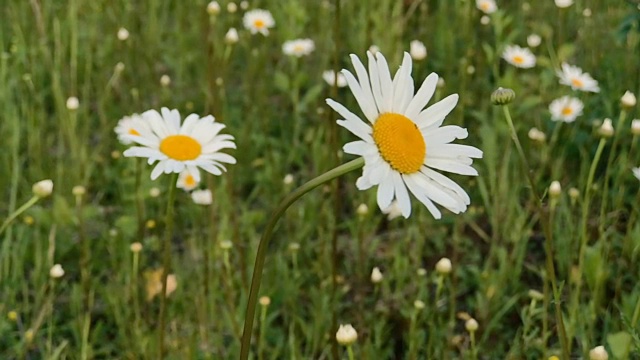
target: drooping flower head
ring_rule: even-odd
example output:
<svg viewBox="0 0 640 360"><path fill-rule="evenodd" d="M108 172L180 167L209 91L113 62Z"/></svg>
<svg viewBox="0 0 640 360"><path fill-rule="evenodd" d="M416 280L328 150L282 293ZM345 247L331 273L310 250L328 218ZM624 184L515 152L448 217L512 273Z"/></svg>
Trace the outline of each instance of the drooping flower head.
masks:
<svg viewBox="0 0 640 360"><path fill-rule="evenodd" d="M243 19L243 23L246 29L247 29L253 34L260 33L265 36L269 35L269 29L275 26L275 21L272 15L268 10L259 9L255 9L245 12Z"/></svg>
<svg viewBox="0 0 640 360"><path fill-rule="evenodd" d="M591 92L598 93L600 89L597 81L592 78L590 74L583 72L581 68L576 66L570 65L566 63L562 63L562 70L557 71L557 74L560 79L560 84L570 86L574 90L578 90L586 92Z"/></svg>
<svg viewBox="0 0 640 360"><path fill-rule="evenodd" d="M148 158L148 164L158 161L151 174L151 179L155 180L163 173L179 173L187 169L194 177L196 182L200 181L199 168L215 175L220 175L226 169L223 163L236 164L235 158L227 154L221 153L220 150L227 148L235 149L236 146L231 135L218 133L226 126L217 122L211 115L201 118L196 114L188 115L182 124L179 111L162 108L160 113L155 110L149 110L141 115L147 126L138 126L141 122L134 123L134 129L138 134L126 135L126 138L142 146L135 146L126 150L123 154L128 157L141 157Z"/></svg>
<svg viewBox="0 0 640 360"><path fill-rule="evenodd" d="M556 121L571 122L575 121L577 116L581 115L584 108L582 101L577 98L572 97L568 96L563 96L563 97L553 100L549 106L549 110L552 116L552 120Z"/></svg>
<svg viewBox="0 0 640 360"><path fill-rule="evenodd" d="M515 45L508 45L505 49L502 55L503 59L512 65L521 68L531 68L535 66L536 62L536 58L531 51L527 48L523 48L519 46Z"/></svg>
<svg viewBox="0 0 640 360"><path fill-rule="evenodd" d="M186 191L190 191L194 189L198 186L199 182L195 179L200 177L198 175L194 176L189 170L184 170L179 174L177 182L177 187L182 189Z"/></svg>
<svg viewBox="0 0 640 360"><path fill-rule="evenodd" d="M467 130L458 126L441 126L445 118L457 104L458 95L454 94L424 109L435 91L438 77L435 73L429 74L415 95L413 80L411 76L412 62L409 54L405 53L401 67L392 79L385 57L380 53L374 55L368 52L369 66L368 72L357 56L351 55L357 78L349 71L343 70L349 86L365 117L366 122L347 108L329 98L326 103L344 118L337 123L361 139L348 143L343 148L345 153L363 156L365 163L362 176L357 180L356 186L362 191L377 185L377 202L380 209L386 209L396 199L404 217L408 218L412 211L409 190L428 209L435 218L440 218L441 214L434 202L456 213L464 212L471 201L465 190L446 176L435 170L474 176L478 173L471 165L473 158L482 158L482 151L474 147L450 143L456 139L465 139L468 135Z"/></svg>

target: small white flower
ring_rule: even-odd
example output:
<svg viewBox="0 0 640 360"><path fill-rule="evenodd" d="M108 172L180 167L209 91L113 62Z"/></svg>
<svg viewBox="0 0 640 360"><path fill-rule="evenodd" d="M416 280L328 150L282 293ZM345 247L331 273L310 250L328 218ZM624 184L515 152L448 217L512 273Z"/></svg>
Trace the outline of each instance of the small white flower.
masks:
<svg viewBox="0 0 640 360"><path fill-rule="evenodd" d="M418 40L414 40L410 42L410 54L412 58L412 59L417 61L425 59L427 56L427 51L426 47L423 42L422 42Z"/></svg>
<svg viewBox="0 0 640 360"><path fill-rule="evenodd" d="M465 324L465 329L469 332L471 333L477 331L477 330L479 326L478 322L473 318L471 318L467 320Z"/></svg>
<svg viewBox="0 0 640 360"><path fill-rule="evenodd" d="M452 264L450 259L445 257L446 258L441 258L436 264L435 266L436 272L442 275L446 275L452 272Z"/></svg>
<svg viewBox="0 0 640 360"><path fill-rule="evenodd" d="M248 1L241 1L240 4L240 8L243 10L245 10L249 8L249 4Z"/></svg>
<svg viewBox="0 0 640 360"><path fill-rule="evenodd" d="M574 90L578 90L586 92L591 92L598 93L600 89L597 81L592 78L590 74L583 72L581 68L566 63L562 63L562 70L557 71L557 74L560 79L560 84L570 86Z"/></svg>
<svg viewBox="0 0 640 360"><path fill-rule="evenodd" d="M598 131L601 136L605 137L609 137L613 136L614 132L614 129L612 124L612 120L608 118L605 118L601 126Z"/></svg>
<svg viewBox="0 0 640 360"><path fill-rule="evenodd" d="M489 24L491 20L489 16L483 15L480 19L480 23L483 25L487 25Z"/></svg>
<svg viewBox="0 0 640 360"><path fill-rule="evenodd" d="M131 116L126 116L119 120L117 125L114 130L118 136L118 140L124 145L130 145L133 141L128 137L132 135L137 136L141 134L134 127L146 127L146 124L140 115L136 114L129 115Z"/></svg>
<svg viewBox="0 0 640 360"><path fill-rule="evenodd" d="M336 334L336 339L340 345L347 346L352 344L356 341L358 336L356 331L350 323L346 325L340 325L338 330Z"/></svg>
<svg viewBox="0 0 640 360"><path fill-rule="evenodd" d="M494 0L476 0L476 7L480 10L486 14L490 14L494 13L497 9L497 6Z"/></svg>
<svg viewBox="0 0 640 360"><path fill-rule="evenodd" d="M50 277L55 279L60 278L63 276L64 276L65 272L61 265L60 264L56 264L50 269L49 273Z"/></svg>
<svg viewBox="0 0 640 360"><path fill-rule="evenodd" d="M527 48L523 48L519 46L515 45L508 45L502 54L502 58L510 64L520 68L530 68L534 67L536 63L536 59L534 54Z"/></svg>
<svg viewBox="0 0 640 360"><path fill-rule="evenodd" d="M164 87L168 87L171 83L171 78L167 75L165 74L161 76L160 80L160 84Z"/></svg>
<svg viewBox="0 0 640 360"><path fill-rule="evenodd" d="M130 34L129 35L129 31L126 28L122 27L118 30L117 34L117 38L121 41L124 41L128 39Z"/></svg>
<svg viewBox="0 0 640 360"><path fill-rule="evenodd" d="M239 40L239 35L236 29L234 28L230 28L225 35L225 42L229 44L234 44L238 42Z"/></svg>
<svg viewBox="0 0 640 360"><path fill-rule="evenodd" d="M541 44L541 40L542 40L540 36L536 34L532 34L527 37L527 43L529 46L530 47L534 48L539 46Z"/></svg>
<svg viewBox="0 0 640 360"><path fill-rule="evenodd" d="M621 100L621 104L625 107L631 108L635 106L637 102L636 96L631 92L630 91L626 91L622 97Z"/></svg>
<svg viewBox="0 0 640 360"><path fill-rule="evenodd" d="M367 205L363 203L361 203L357 208L356 212L357 212L358 215L363 216L367 215L369 210Z"/></svg>
<svg viewBox="0 0 640 360"><path fill-rule="evenodd" d="M383 214L387 214L387 218L388 220L392 220L398 217L402 216L402 211L398 204L399 203L395 200L391 202L391 203L388 207L382 210Z"/></svg>
<svg viewBox="0 0 640 360"><path fill-rule="evenodd" d="M424 309L426 305L423 301L419 300L415 300L414 303L414 307L416 310L420 310Z"/></svg>
<svg viewBox="0 0 640 360"><path fill-rule="evenodd" d="M598 346L590 350L589 355L589 360L608 360L608 354L604 346Z"/></svg>
<svg viewBox="0 0 640 360"><path fill-rule="evenodd" d="M589 8L585 8L582 13L584 17L591 17L592 13L591 9ZM640 10L640 6L639 4L639 8Z"/></svg>
<svg viewBox="0 0 640 360"><path fill-rule="evenodd" d="M161 193L160 189L156 187L152 187L149 191L149 196L153 198L157 198Z"/></svg>
<svg viewBox="0 0 640 360"><path fill-rule="evenodd" d="M125 69L125 64L122 62L118 62L115 66L114 71L118 74L122 73Z"/></svg>
<svg viewBox="0 0 640 360"><path fill-rule="evenodd" d="M337 80L337 86L339 87L343 87L347 86L347 82L345 76L340 72L336 73L332 70L327 70L323 72L322 76L326 83L327 82L330 86L334 86L334 84Z"/></svg>
<svg viewBox="0 0 640 360"><path fill-rule="evenodd" d="M143 245L139 242L135 242L131 244L130 245L130 251L134 253L138 253L143 249Z"/></svg>
<svg viewBox="0 0 640 360"><path fill-rule="evenodd" d="M636 136L639 135L640 135L640 119L633 119L631 123L631 133Z"/></svg>
<svg viewBox="0 0 640 360"><path fill-rule="evenodd" d="M566 8L572 5L573 4L573 0L555 0L555 5L559 8Z"/></svg>
<svg viewBox="0 0 640 360"><path fill-rule="evenodd" d="M203 190L197 190L192 192L191 194L192 200L193 200L195 204L202 205L208 205L212 204L212 194L210 190L209 189L205 189Z"/></svg>
<svg viewBox="0 0 640 360"><path fill-rule="evenodd" d="M216 1L212 1L208 3L207 8L207 13L209 13L211 15L216 15L220 13L221 8L218 2Z"/></svg>
<svg viewBox="0 0 640 360"><path fill-rule="evenodd" d="M234 2L229 2L227 5L227 11L230 13L234 13L236 12L238 7L237 6Z"/></svg>
<svg viewBox="0 0 640 360"><path fill-rule="evenodd" d="M194 189L198 186L200 176L198 175L194 176L190 171L185 169L179 175L177 182L177 187L182 189L185 191L190 191Z"/></svg>
<svg viewBox="0 0 640 360"><path fill-rule="evenodd" d="M543 142L546 141L546 134L538 129L534 127L529 130L528 135L528 136L531 140L539 142Z"/></svg>
<svg viewBox="0 0 640 360"><path fill-rule="evenodd" d="M283 180L284 185L288 185L287 186L292 184L294 180L294 176L291 174L286 174Z"/></svg>
<svg viewBox="0 0 640 360"><path fill-rule="evenodd" d="M253 34L260 33L265 36L269 35L269 28L275 27L275 22L270 12L266 10L260 9L255 9L245 13L243 19L243 23L246 29L247 29Z"/></svg>
<svg viewBox="0 0 640 360"><path fill-rule="evenodd" d="M79 99L76 97L72 96L67 99L66 106L68 110L77 110L79 107Z"/></svg>
<svg viewBox="0 0 640 360"><path fill-rule="evenodd" d="M468 65L466 69L467 74L471 75L475 73L476 70L474 66L472 65Z"/></svg>
<svg viewBox="0 0 640 360"><path fill-rule="evenodd" d="M294 40L287 41L283 44L282 49L284 54L290 56L300 57L309 55L310 53L314 51L315 47L313 40L309 39L296 39Z"/></svg>
<svg viewBox="0 0 640 360"><path fill-rule="evenodd" d="M53 181L49 179L45 179L37 182L32 186L32 191L34 195L40 198L43 198L51 195L54 186Z"/></svg>
<svg viewBox="0 0 640 360"><path fill-rule="evenodd" d="M552 182L549 188L549 196L552 198L556 198L559 196L560 196L562 190L561 188L561 184L557 181L552 181Z"/></svg>
<svg viewBox="0 0 640 360"><path fill-rule="evenodd" d="M552 116L552 120L557 121L561 121L569 123L575 121L578 116L582 115L584 107L582 101L577 98L572 97L568 96L563 96L563 97L553 100L549 106L549 110Z"/></svg>
<svg viewBox="0 0 640 360"><path fill-rule="evenodd" d="M383 279L383 275L379 268L378 267L374 267L372 270L370 278L372 283L376 284L380 283Z"/></svg>

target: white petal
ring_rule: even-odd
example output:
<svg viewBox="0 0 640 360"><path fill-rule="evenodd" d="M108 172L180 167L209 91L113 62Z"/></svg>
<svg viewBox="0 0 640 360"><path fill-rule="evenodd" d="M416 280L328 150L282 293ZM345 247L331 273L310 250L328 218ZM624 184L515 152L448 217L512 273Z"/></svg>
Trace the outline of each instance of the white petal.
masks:
<svg viewBox="0 0 640 360"><path fill-rule="evenodd" d="M466 191L454 181L449 178L448 177L425 166L423 166L420 171L428 177L437 182L441 185L453 191L463 200L464 204L469 205L470 203L470 199Z"/></svg>
<svg viewBox="0 0 640 360"><path fill-rule="evenodd" d="M383 104L381 110L380 108L380 113L388 112L392 112L393 94L393 84L388 64L386 60L382 54L379 52L376 54L378 73L380 80L382 99Z"/></svg>
<svg viewBox="0 0 640 360"><path fill-rule="evenodd" d="M433 168L448 172L471 176L477 176L478 174L476 170L470 166L462 164L459 162L446 159L432 158L428 158L424 164L432 168Z"/></svg>
<svg viewBox="0 0 640 360"><path fill-rule="evenodd" d="M394 190L393 175L389 174L378 186L377 195L377 203L380 209L383 210L389 207L393 199L394 194Z"/></svg>
<svg viewBox="0 0 640 360"><path fill-rule="evenodd" d="M343 147L343 151L348 154L359 155L364 155L369 150L371 145L365 142L365 141L357 140L359 141L350 142L344 145Z"/></svg>
<svg viewBox="0 0 640 360"><path fill-rule="evenodd" d="M377 118L378 114L379 114L377 105L372 90L368 75L366 70L360 59L355 55L351 53L350 57L355 70L363 93L365 97L367 97L368 101L371 105L375 111L375 117Z"/></svg>
<svg viewBox="0 0 640 360"><path fill-rule="evenodd" d="M441 125L444 119L453 109L457 103L459 98L457 94L453 94L438 102L432 105L420 113L416 122L416 123L420 129L428 128L432 126L436 127Z"/></svg>
<svg viewBox="0 0 640 360"><path fill-rule="evenodd" d="M151 180L154 180L158 178L164 171L164 169L165 161L161 161L156 165L151 174Z"/></svg>
<svg viewBox="0 0 640 360"><path fill-rule="evenodd" d="M439 144L427 149L427 157L456 159L459 158L482 158L484 152L472 146L460 144L451 144Z"/></svg>
<svg viewBox="0 0 640 360"><path fill-rule="evenodd" d="M191 114L186 117L184 122L180 130L179 134L191 134L193 128L196 124L200 118L197 114Z"/></svg>
<svg viewBox="0 0 640 360"><path fill-rule="evenodd" d="M377 62L371 52L367 51L368 63L369 72L372 91L379 114L380 113L384 112L383 99L381 88L381 84L379 74L377 67Z"/></svg>
<svg viewBox="0 0 640 360"><path fill-rule="evenodd" d="M234 142L230 141L213 141L206 145L202 148L202 153L205 154L210 154L226 148L236 149L236 145Z"/></svg>
<svg viewBox="0 0 640 360"><path fill-rule="evenodd" d="M355 121L347 120L337 120L337 124L345 128L358 137L365 141L369 143L374 143L372 135L371 137L372 132L372 128L367 125L359 120Z"/></svg>
<svg viewBox="0 0 640 360"><path fill-rule="evenodd" d="M146 120L150 127L153 132L157 135L159 139L164 139L171 134L165 122L158 112L154 110L149 110L142 114L142 117Z"/></svg>
<svg viewBox="0 0 640 360"><path fill-rule="evenodd" d="M410 102L405 111L404 115L408 118L416 121L421 110L423 110L435 92L437 84L438 79L438 75L432 72L424 81L418 91Z"/></svg>
<svg viewBox="0 0 640 360"><path fill-rule="evenodd" d="M439 127L428 131L422 131L425 138L425 142L428 144L435 143L444 144L449 143L457 139L465 139L468 135L468 131L464 128L457 126L451 125Z"/></svg>
<svg viewBox="0 0 640 360"><path fill-rule="evenodd" d="M362 176L358 178L356 182L356 187L360 190L366 190L370 188L374 185L369 182L365 177Z"/></svg>
<svg viewBox="0 0 640 360"><path fill-rule="evenodd" d="M420 187L415 180L415 176L410 175L408 176L404 176L405 183L414 196L428 209L435 219L441 219L441 213L437 207L433 203L424 193Z"/></svg>
<svg viewBox="0 0 640 360"><path fill-rule="evenodd" d="M411 203L405 183L400 173L393 171L393 179L396 199L404 217L407 218L411 215Z"/></svg>
<svg viewBox="0 0 640 360"><path fill-rule="evenodd" d="M406 105L405 96L411 96L414 94L407 94L408 87L408 83L411 82L411 88L413 88L413 81L411 77L412 63L410 55L405 51L401 67L397 71L394 80L394 88L393 93L394 93L392 109L394 113L404 113L406 109Z"/></svg>
<svg viewBox="0 0 640 360"><path fill-rule="evenodd" d="M346 70L342 70L342 74L344 75L348 85L352 92L357 102L366 118L372 123L374 123L378 115L377 109L373 97L367 95L351 72Z"/></svg>

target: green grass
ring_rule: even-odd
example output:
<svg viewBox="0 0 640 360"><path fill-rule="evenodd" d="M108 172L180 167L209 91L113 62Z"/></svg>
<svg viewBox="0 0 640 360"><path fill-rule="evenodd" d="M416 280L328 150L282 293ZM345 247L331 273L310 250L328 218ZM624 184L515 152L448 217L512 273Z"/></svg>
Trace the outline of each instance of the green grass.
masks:
<svg viewBox="0 0 640 360"><path fill-rule="evenodd" d="M502 1L488 26L479 24L482 14L471 0L434 0L318 1L274 0L250 1L250 8L270 9L277 24L268 37L252 35L242 27L242 10L228 14L224 0L219 16L210 17L204 1L34 0L5 2L1 8L0 37L0 216L1 222L32 197L31 185L48 177L55 183L53 196L37 202L0 234L0 359L154 359L158 357L159 296L147 301L147 281L162 265L162 243L170 175L150 181L151 167L142 162L139 188L136 159L126 158L113 130L122 116L167 106L186 114L214 115L236 139L238 164L220 177L207 176L200 187L213 190L213 206L197 206L184 191L177 192L171 255L178 288L169 296L165 342L167 359L237 359L252 270L261 231L280 200L297 186L352 158L338 150L354 137L334 123L338 116L323 101L329 96L353 109L358 106L348 89L333 89L322 80L322 71L334 67L352 69L348 55L354 53L362 59L370 45L378 45L395 72L412 39L426 43L428 58L414 63L413 78L418 84L433 71L446 80L436 93L437 100L458 92L461 101L445 122L469 128L469 138L463 142L482 149L485 156L473 165L481 174L476 178L452 176L471 195L472 206L461 216L443 210L443 219L436 220L415 200L411 218L387 220L376 205L375 190L357 191L358 170L310 192L286 212L268 249L260 295L270 297L268 308L258 306L252 346L253 359L347 358L347 351L334 340L338 324L352 323L360 336L353 347L356 359L544 359L562 352L553 296L548 285L543 220L549 214L561 309L573 358L587 357L591 348L604 344L613 360L639 358L640 252L639 185L630 168L640 165L637 141L628 124L640 114L637 106L626 111L623 124L620 98L627 89L640 95L640 11L637 3L607 0L578 1L564 10L547 1ZM512 88L518 96L509 106L538 193L545 194L552 180L561 182L563 192L553 205L547 195L539 212L500 107L491 105L490 94L499 86ZM575 93L559 83L555 71L563 61L580 66L600 82L601 93ZM516 69L499 58L505 44L525 45L530 33L542 35L535 69ZM585 103L584 115L568 125L551 121L548 106L553 99L573 93ZM284 40L311 37L317 49L309 56L295 60L281 53ZM603 118L611 118L617 133L605 143L588 192L588 175L601 139L596 132ZM433 268L442 256L452 259L453 272L442 278ZM474 349L464 322L469 315L478 321ZM534 126L547 134L546 143L531 142L526 133ZM230 26L240 30L240 42L225 45L224 36ZM66 270L62 279L50 279L48 270L58 262ZM378 285L369 281L372 267L379 267L385 277ZM68 96L77 96L81 105L75 112L65 107ZM122 26L131 33L125 42L115 36ZM86 196L73 196L72 188L86 186ZM144 247L136 256L129 248L137 241ZM367 215L356 214L360 203L369 206ZM164 74L172 80L168 86L159 85ZM530 297L530 289L544 294L542 299ZM293 174L293 184L283 184L286 174ZM573 187L580 193L573 199L567 191ZM157 198L148 194L153 187L161 191ZM414 300L424 301L424 309L415 308ZM593 15L582 16L587 6Z"/></svg>

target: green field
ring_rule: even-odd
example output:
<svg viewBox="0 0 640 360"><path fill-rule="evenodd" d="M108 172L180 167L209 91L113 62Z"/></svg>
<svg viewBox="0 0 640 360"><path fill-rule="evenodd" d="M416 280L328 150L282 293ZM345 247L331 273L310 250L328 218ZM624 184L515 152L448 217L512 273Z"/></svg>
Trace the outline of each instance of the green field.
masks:
<svg viewBox="0 0 640 360"><path fill-rule="evenodd" d="M640 359L640 168L640 145L640 110L632 94L640 95L640 3L636 0L576 0L563 9L552 1L498 0L495 12L489 0L256 0L233 2L138 0L4 0L0 12L0 359L239 359L248 305L259 298L252 327L245 338L250 359L607 359ZM333 179L321 178L279 218L270 241L257 249L283 199L311 180L347 162L353 169ZM146 110L177 109L181 121L204 118L185 135L157 135L172 127ZM175 186L184 164L199 168L200 180L194 193ZM387 193L374 157L407 185ZM357 340L348 345L336 339L339 326L348 324L357 331ZM151 154L151 150L130 150L153 137L161 139L149 161L127 155ZM338 87L325 70L352 72L350 87ZM260 289L250 297L256 258L264 260ZM135 117L130 134L119 138L115 128L126 115ZM433 94L427 105L402 113L400 107L411 108L430 86ZM436 174L427 182L406 180L428 169ZM357 117L361 140L342 126ZM452 109L439 129L435 114L451 104ZM46 188L32 185L45 178L54 182L51 195ZM188 162L208 151L215 154L195 165ZM269 10L274 22L256 15L255 9ZM427 53L416 47L408 55L412 40L424 43ZM385 209L393 196L399 200L396 210ZM293 39L311 39L310 43L284 44ZM493 94L500 86L516 93ZM369 155L355 155L368 144Z"/></svg>

